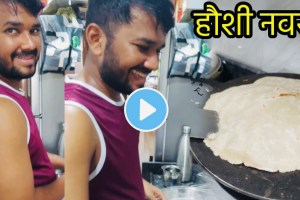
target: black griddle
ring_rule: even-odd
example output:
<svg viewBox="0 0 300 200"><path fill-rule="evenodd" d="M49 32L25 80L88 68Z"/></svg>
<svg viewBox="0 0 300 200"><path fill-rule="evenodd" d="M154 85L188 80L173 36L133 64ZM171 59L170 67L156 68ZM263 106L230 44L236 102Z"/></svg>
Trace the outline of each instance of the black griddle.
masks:
<svg viewBox="0 0 300 200"><path fill-rule="evenodd" d="M298 170L293 172L283 173L275 172L275 173L263 171L242 165L234 165L214 155L212 151L205 145L202 139L195 139L191 138L191 148L194 158L198 162L213 176L223 185L239 193L256 199L265 200L300 200L300 171ZM212 93L219 92L231 87L246 84L252 83L260 78L267 76L276 76L289 78L300 79L300 74L276 73L271 74L261 74L242 77L224 83L216 82L212 80L200 80L203 82L210 84L214 89Z"/></svg>

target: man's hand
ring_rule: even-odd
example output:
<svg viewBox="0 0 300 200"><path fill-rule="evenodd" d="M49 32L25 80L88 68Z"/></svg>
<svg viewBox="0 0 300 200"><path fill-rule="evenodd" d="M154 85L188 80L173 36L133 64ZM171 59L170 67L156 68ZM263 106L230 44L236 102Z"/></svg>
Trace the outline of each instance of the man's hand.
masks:
<svg viewBox="0 0 300 200"><path fill-rule="evenodd" d="M64 158L61 157L55 154L54 154L47 152L47 154L49 158L50 161L55 169L60 169L64 170Z"/></svg>
<svg viewBox="0 0 300 200"><path fill-rule="evenodd" d="M151 200L167 200L166 198L160 189L154 186L145 180L143 178L143 184L145 192L146 198L146 199Z"/></svg>

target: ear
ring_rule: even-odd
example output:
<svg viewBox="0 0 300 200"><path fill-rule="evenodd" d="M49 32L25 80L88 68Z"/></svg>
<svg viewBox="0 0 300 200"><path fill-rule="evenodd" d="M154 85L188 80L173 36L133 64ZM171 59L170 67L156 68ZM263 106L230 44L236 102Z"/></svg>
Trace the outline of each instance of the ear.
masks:
<svg viewBox="0 0 300 200"><path fill-rule="evenodd" d="M85 32L87 45L88 45L88 50L91 51L92 54L99 56L104 52L106 40L106 37L103 31L97 24L93 23L90 23L86 28Z"/></svg>

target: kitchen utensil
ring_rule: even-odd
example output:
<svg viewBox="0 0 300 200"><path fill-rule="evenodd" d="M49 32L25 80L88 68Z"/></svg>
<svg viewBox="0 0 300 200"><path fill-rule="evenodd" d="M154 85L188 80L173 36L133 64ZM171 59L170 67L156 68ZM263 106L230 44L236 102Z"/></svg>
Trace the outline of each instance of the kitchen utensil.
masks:
<svg viewBox="0 0 300 200"><path fill-rule="evenodd" d="M191 139L191 145L192 153L197 161L212 175L222 184L227 187L240 193L256 199L267 200L291 200L300 199L300 170L286 173L278 173L280 172L271 173L247 167L243 165L233 165L226 161L214 155L212 151L205 145L201 139ZM258 79L267 76L275 76L291 78L300 79L300 74L293 74L275 73L273 74L260 74L239 78L222 84L208 80L205 81L213 87L213 93L225 90L226 89L235 86L252 83ZM248 198L246 197L242 199Z"/></svg>
<svg viewBox="0 0 300 200"><path fill-rule="evenodd" d="M164 165L160 168L162 168L163 172L164 185L165 187L176 186L181 184L181 176L182 176L180 168L176 165Z"/></svg>
<svg viewBox="0 0 300 200"><path fill-rule="evenodd" d="M168 200L200 200L205 199L203 195L203 188L201 187L182 186L181 186L177 186L173 187L167 188L162 189L162 191L165 195Z"/></svg>

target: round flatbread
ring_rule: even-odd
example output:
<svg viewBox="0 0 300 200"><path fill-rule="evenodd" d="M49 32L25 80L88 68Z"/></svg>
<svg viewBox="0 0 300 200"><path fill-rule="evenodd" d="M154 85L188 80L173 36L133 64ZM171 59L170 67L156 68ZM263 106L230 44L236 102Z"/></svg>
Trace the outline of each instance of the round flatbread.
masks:
<svg viewBox="0 0 300 200"><path fill-rule="evenodd" d="M207 146L213 151L215 155L233 164L243 164L247 166L271 172L287 172L296 170L300 170L300 80L287 78L275 77L266 77L258 80L252 84L244 85L230 88L224 91L211 95L204 108L208 110L216 110L219 114L219 129L217 133L210 134L204 141Z"/></svg>

